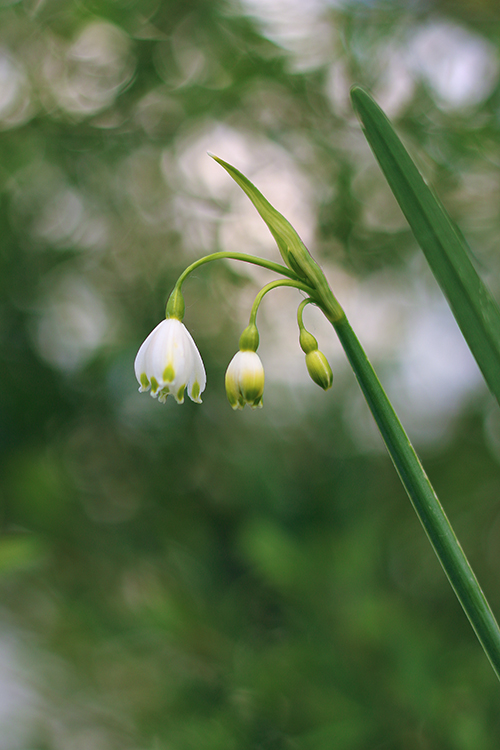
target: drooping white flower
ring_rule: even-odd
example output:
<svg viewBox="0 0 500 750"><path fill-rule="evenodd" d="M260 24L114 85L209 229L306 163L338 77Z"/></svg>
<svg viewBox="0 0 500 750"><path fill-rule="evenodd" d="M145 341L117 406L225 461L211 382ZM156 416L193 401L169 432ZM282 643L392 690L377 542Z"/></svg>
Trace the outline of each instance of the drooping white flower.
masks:
<svg viewBox="0 0 500 750"><path fill-rule="evenodd" d="M139 392L151 391L151 395L164 404L169 394L173 395L179 405L183 403L185 388L191 400L201 404L200 394L204 391L206 383L205 370L201 356L191 335L181 321L173 316L162 321L149 335L140 347L134 363L135 374L140 385Z"/></svg>
<svg viewBox="0 0 500 750"><path fill-rule="evenodd" d="M225 379L226 392L229 402L233 409L242 409L247 403L253 408L262 408L262 398L264 387L264 369L260 358L255 351L244 350L246 351L238 351L231 361L227 369Z"/></svg>

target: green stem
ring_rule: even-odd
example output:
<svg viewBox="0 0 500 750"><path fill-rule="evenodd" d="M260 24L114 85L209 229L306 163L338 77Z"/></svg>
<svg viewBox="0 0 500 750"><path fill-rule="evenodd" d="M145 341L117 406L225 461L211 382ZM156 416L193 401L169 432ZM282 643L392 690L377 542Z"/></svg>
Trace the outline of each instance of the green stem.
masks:
<svg viewBox="0 0 500 750"><path fill-rule="evenodd" d="M252 306L249 322L250 326L255 324L257 312L263 298L267 293L273 289L286 286L296 288L306 292L306 293L310 295L314 294L314 290L302 281L290 280L284 280L280 279L269 283L260 290L256 297ZM306 300L310 302L314 300Z"/></svg>
<svg viewBox="0 0 500 750"><path fill-rule="evenodd" d="M335 329L382 435L405 489L450 582L498 678L500 679L500 630L488 603L445 513L409 440L358 339L344 316L341 320L330 320Z"/></svg>
<svg viewBox="0 0 500 750"><path fill-rule="evenodd" d="M306 305L313 303L317 304L316 300L310 297L301 302L298 308L297 313L297 320L299 329L304 329L303 318L303 311Z"/></svg>
<svg viewBox="0 0 500 750"><path fill-rule="evenodd" d="M227 259L239 260L260 266L274 272L288 277L294 280L300 280L298 275L293 271L285 266L262 258L243 253L236 253L221 251L209 255L197 260L185 269L178 279L175 285L175 289L180 289L187 276L203 264L216 260Z"/></svg>

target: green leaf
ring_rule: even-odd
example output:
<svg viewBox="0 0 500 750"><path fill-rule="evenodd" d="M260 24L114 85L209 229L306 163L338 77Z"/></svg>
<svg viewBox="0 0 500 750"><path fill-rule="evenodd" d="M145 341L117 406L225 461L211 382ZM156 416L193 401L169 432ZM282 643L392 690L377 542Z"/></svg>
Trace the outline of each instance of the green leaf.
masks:
<svg viewBox="0 0 500 750"><path fill-rule="evenodd" d="M500 403L500 309L476 271L470 259L467 247L441 203L426 184L385 114L368 94L359 87L354 87L351 92L352 102L363 126L366 137L399 204L409 223L414 235L423 251L434 275L446 297L453 313L491 391Z"/></svg>

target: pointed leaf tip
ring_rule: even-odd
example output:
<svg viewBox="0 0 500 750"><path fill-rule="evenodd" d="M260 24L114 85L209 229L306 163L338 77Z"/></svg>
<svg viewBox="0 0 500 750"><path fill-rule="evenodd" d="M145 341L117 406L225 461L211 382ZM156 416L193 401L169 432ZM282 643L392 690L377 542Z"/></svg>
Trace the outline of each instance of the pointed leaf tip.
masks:
<svg viewBox="0 0 500 750"><path fill-rule="evenodd" d="M353 102L359 97L362 97L363 95L367 95L363 88L359 85L355 84L351 87L350 91L350 95Z"/></svg>

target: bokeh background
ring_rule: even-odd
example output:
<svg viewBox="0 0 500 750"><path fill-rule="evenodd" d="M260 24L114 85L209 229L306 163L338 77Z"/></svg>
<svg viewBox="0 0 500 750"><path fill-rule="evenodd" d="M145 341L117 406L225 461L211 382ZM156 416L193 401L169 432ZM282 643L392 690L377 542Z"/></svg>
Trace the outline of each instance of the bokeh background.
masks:
<svg viewBox="0 0 500 750"><path fill-rule="evenodd" d="M497 615L500 611L500 416L362 135L349 103L349 87L357 82L369 89L389 114L415 159L470 243L478 269L498 297L500 293L500 12L496 0L54 0L0 0L0 504L0 750L376 750L497 750L500 740L499 687L404 494L332 331L309 306L305 318L333 365L335 385L326 395L309 380L296 338L296 290L276 290L258 313L266 378L265 409L233 413L226 401L222 380L256 292L272 275L227 261L204 267L186 284L186 322L204 357L209 381L203 405L160 403L138 393L132 363L141 342L162 317L168 292L184 267L203 254L224 249L279 259L271 237L247 199L205 152L212 151L244 171L295 226L327 274L418 450Z"/></svg>

